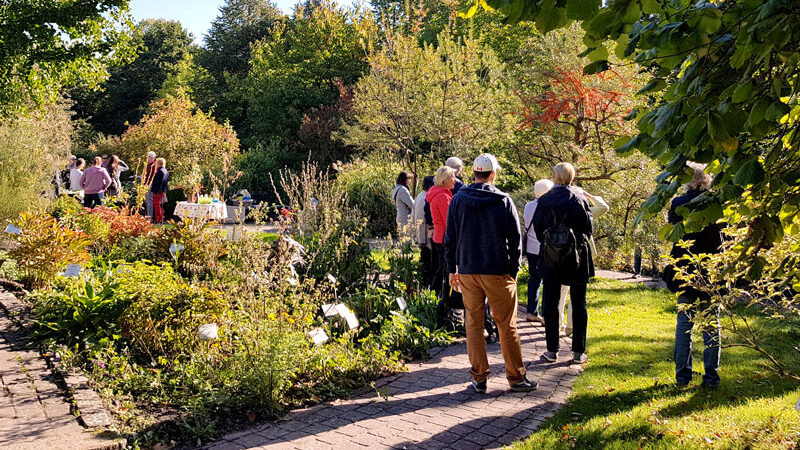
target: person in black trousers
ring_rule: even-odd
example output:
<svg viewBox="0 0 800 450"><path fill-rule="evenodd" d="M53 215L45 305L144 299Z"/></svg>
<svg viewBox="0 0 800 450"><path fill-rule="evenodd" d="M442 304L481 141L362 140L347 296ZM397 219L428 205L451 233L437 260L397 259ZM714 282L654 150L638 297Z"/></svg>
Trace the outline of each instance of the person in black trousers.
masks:
<svg viewBox="0 0 800 450"><path fill-rule="evenodd" d="M588 317L586 302L587 283L594 274L593 257L589 243L593 232L593 220L589 202L580 190L571 185L576 173L572 164L561 162L553 168L553 188L539 199L533 218L533 227L540 242L546 247L545 232L559 222L569 228L574 234L578 263L573 271L553 270L542 263L541 253L538 267L543 283L544 316L547 350L541 357L550 362L556 362L559 349L559 301L561 285L570 285L570 298L573 305L573 335L572 340L573 362L582 364L587 360L586 349L586 340Z"/></svg>

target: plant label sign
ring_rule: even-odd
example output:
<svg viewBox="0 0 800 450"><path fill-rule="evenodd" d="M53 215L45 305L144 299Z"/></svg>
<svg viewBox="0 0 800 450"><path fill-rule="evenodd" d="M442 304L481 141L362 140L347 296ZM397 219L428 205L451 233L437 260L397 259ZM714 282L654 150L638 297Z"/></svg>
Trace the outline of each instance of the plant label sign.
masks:
<svg viewBox="0 0 800 450"><path fill-rule="evenodd" d="M199 340L213 340L218 338L218 327L216 323L210 323L209 324L199 325L198 329Z"/></svg>
<svg viewBox="0 0 800 450"><path fill-rule="evenodd" d="M309 336L312 340L315 345L319 345L327 341L329 338L325 331L321 328L316 328L309 331Z"/></svg>
<svg viewBox="0 0 800 450"><path fill-rule="evenodd" d="M327 317L339 315L339 312L336 304L323 304L322 307L324 314L325 317Z"/></svg>
<svg viewBox="0 0 800 450"><path fill-rule="evenodd" d="M169 249L170 254L174 257L175 257L177 253L181 252L184 248L185 247L181 244L177 244L173 242L170 246Z"/></svg>
<svg viewBox="0 0 800 450"><path fill-rule="evenodd" d="M70 264L66 266L64 274L65 277L79 277L81 273L82 269L82 266L77 264Z"/></svg>
<svg viewBox="0 0 800 450"><path fill-rule="evenodd" d="M20 228L12 224L8 224L6 228L5 229L5 233L18 235L22 234Z"/></svg>
<svg viewBox="0 0 800 450"><path fill-rule="evenodd" d="M405 311L407 308L407 304L404 298L403 297L399 297L395 299L401 311Z"/></svg>
<svg viewBox="0 0 800 450"><path fill-rule="evenodd" d="M796 410L800 411L800 399L799 398L796 404L795 407Z"/></svg>
<svg viewBox="0 0 800 450"><path fill-rule="evenodd" d="M336 307L340 316L346 320L348 326L351 330L359 327L359 322L354 312L349 309L346 305L342 304L337 304Z"/></svg>

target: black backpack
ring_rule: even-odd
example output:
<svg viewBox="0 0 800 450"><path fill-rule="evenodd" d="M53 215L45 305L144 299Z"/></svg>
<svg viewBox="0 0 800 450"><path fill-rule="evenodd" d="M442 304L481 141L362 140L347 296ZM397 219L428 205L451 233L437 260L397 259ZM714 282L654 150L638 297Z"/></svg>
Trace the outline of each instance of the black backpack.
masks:
<svg viewBox="0 0 800 450"><path fill-rule="evenodd" d="M563 223L566 221L567 210L560 216L551 210L551 214L553 218L553 225L544 231L544 241L542 242L539 257L539 266L546 272L557 274L563 277L569 277L576 272L579 264L579 256L577 250L577 243L574 231Z"/></svg>

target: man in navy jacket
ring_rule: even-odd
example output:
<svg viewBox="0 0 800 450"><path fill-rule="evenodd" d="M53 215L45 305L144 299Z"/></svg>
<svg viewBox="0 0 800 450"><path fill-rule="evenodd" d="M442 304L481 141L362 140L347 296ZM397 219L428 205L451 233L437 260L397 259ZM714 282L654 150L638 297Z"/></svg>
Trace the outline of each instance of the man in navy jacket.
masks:
<svg viewBox="0 0 800 450"><path fill-rule="evenodd" d="M519 220L515 205L509 196L492 185L500 168L495 156L488 154L483 154L477 157L473 166L475 183L460 189L452 200L448 211L444 247L447 270L450 274L450 285L461 290L465 307L465 325L467 336L467 349L475 391L481 393L486 392L489 369L483 332L484 324L484 303L487 298L493 316L498 326L501 349L505 363L506 377L512 391L523 392L536 390L536 383L528 380L521 353L520 337L517 332L517 293L516 278L520 263L521 247Z"/></svg>

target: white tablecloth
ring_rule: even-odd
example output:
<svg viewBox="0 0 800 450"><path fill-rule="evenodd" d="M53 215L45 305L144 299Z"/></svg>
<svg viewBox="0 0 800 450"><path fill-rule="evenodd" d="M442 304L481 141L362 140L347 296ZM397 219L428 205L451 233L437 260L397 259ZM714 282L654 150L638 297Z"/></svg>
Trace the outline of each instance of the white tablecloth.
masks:
<svg viewBox="0 0 800 450"><path fill-rule="evenodd" d="M209 204L202 204L186 202L178 202L175 209L174 214L179 217L184 218L200 218L208 220L223 220L228 217L226 205L222 202L217 202Z"/></svg>

